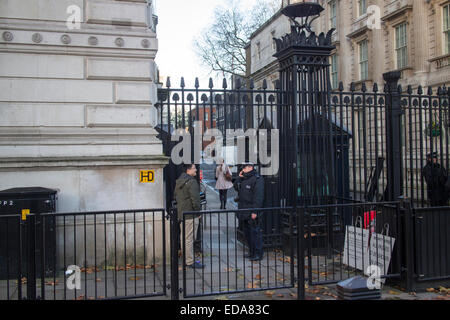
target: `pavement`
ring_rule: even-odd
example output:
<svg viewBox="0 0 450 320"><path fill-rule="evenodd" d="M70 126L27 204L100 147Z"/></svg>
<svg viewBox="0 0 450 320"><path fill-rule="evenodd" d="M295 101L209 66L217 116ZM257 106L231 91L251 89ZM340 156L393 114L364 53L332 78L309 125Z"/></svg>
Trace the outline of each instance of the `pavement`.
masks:
<svg viewBox="0 0 450 320"><path fill-rule="evenodd" d="M406 290L398 286L382 285L381 292L381 300L450 300L450 289L441 287L435 288L429 288L422 292L406 292ZM243 293L235 293L195 298L199 300L209 299L224 300L297 300L297 294L298 290L296 284L293 288L279 289L272 289ZM305 284L306 300L338 300L336 284L318 285L312 285ZM214 210L220 208L220 204L218 192L212 186L216 183L210 179L205 181L207 185L207 210ZM236 204L233 200L234 194L232 193L228 195L227 209L233 209L237 208ZM296 260L294 260L295 267L296 269Z"/></svg>

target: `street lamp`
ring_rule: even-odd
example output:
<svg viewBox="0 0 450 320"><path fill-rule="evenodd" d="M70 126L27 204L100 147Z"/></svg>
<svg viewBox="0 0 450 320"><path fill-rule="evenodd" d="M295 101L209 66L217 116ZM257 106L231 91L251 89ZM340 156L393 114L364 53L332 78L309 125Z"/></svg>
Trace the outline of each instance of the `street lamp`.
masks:
<svg viewBox="0 0 450 320"><path fill-rule="evenodd" d="M289 18L294 23L294 27L298 29L299 32L301 29L305 29L309 32L312 32L311 28L311 24L314 20L318 18L320 14L324 9L319 3L315 2L308 2L304 1L288 5L282 9L282 13ZM301 18L301 23L295 20L297 18ZM309 17L313 17L312 20L308 21Z"/></svg>

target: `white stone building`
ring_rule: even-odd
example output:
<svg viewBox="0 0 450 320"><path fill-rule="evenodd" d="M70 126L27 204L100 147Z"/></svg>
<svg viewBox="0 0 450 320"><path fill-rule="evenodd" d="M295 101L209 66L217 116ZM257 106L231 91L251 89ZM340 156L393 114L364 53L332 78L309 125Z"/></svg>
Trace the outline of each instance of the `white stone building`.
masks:
<svg viewBox="0 0 450 320"><path fill-rule="evenodd" d="M163 184L162 169L167 161L162 155L161 143L156 137L157 112L153 106L156 101L156 66L154 60L158 46L150 5L146 0L119 1L107 0L0 0L0 190L15 187L41 186L58 190L58 211L83 211L163 207ZM155 169L156 183L142 184L139 180L140 169ZM67 21L75 21L79 8L80 28L69 29Z"/></svg>
<svg viewBox="0 0 450 320"><path fill-rule="evenodd" d="M158 46L152 4L149 0L0 0L0 190L23 187L43 187L58 190L57 212L68 212L160 208L164 208L163 168L169 161L163 154L161 141L156 137L157 112L154 106L157 98L157 68L154 61ZM140 183L140 170L155 170L155 183ZM164 218L160 215L155 218L160 221Z"/></svg>
<svg viewBox="0 0 450 320"><path fill-rule="evenodd" d="M437 94L437 88L444 85L448 88L450 84L450 2L446 0L429 0L425 1L407 0L353 0L349 1L335 0L316 0L324 9L316 20L312 24L313 31L318 35L322 32L327 33L331 28L335 28L332 37L332 45L336 47L331 53L330 62L330 74L332 89L337 91L339 82L343 83L344 91L348 91L351 83L355 84L356 91L360 91L364 82L371 93L374 82L378 84L379 90L383 89L383 74L390 71L400 71L401 75L399 82L405 92L410 84L414 93L421 85L427 93L427 87L432 87L434 96ZM443 164L448 163L449 148L448 141L448 110L443 114L445 135L432 139L426 136L421 136L430 122L430 113L424 108L420 112L411 107L405 114L403 121L406 125L402 138L403 142L404 176L408 185L406 196L414 194L416 199L423 199L422 192L426 195L426 186L421 181L421 169L425 162L425 155L431 151L430 144L434 144L434 151L438 150L443 156ZM277 59L273 55L277 52L273 38L279 38L290 32L290 21L280 11L253 33L246 48L247 64L247 72L246 77L254 79L256 89L261 87L265 79L269 89L273 89L279 75ZM355 141L362 141L365 126L375 127L369 123L363 124L364 109L359 109L353 119L356 123L357 132L353 132ZM282 0L282 7L302 0ZM355 156L357 170L361 170L359 155ZM384 136L380 136L379 149L385 145ZM370 155L372 164L377 163L373 151ZM439 112L434 112L433 119L439 121ZM378 127L382 126L383 116L378 118ZM364 186L359 176L355 179ZM375 150L375 146L367 144L370 149ZM373 119L373 109L368 117ZM347 122L352 120L346 117Z"/></svg>

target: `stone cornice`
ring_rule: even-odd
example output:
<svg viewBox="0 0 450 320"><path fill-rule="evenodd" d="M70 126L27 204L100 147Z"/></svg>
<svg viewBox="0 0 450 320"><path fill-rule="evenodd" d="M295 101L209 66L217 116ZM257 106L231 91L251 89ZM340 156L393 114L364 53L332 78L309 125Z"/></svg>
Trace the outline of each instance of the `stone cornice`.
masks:
<svg viewBox="0 0 450 320"><path fill-rule="evenodd" d="M132 156L103 156L81 157L34 157L12 158L0 158L0 170L5 170L13 168L34 169L76 168L107 167L117 166L122 167L145 167L152 166L152 168L162 168L169 163L169 157L161 155L136 156L130 155Z"/></svg>
<svg viewBox="0 0 450 320"><path fill-rule="evenodd" d="M140 55L153 59L156 55L158 47L158 41L153 32L146 32L134 33L129 30L111 30L107 33L100 30L94 29L72 31L62 27L56 29L20 28L15 26L0 24L0 47L2 50L26 52L30 50L45 53L83 54L117 55L121 56L129 54L137 57Z"/></svg>
<svg viewBox="0 0 450 320"><path fill-rule="evenodd" d="M156 34L150 29L142 27L130 26L102 25L98 25L82 24L82 28L70 30L66 27L65 23L47 22L44 25L42 22L32 23L16 23L17 20L0 18L0 29L17 30L39 32L55 32L71 34L91 34L102 35L123 36L157 38Z"/></svg>
<svg viewBox="0 0 450 320"><path fill-rule="evenodd" d="M402 7L382 17L381 18L382 21L387 21L392 19L399 15L403 14L404 13L409 10L412 10L413 8L413 6L411 5L406 5Z"/></svg>

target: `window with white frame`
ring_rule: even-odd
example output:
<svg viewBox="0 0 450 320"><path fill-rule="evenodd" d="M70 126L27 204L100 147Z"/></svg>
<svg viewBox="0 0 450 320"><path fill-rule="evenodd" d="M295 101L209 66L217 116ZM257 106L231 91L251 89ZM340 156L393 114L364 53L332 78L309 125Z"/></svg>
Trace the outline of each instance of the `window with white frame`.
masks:
<svg viewBox="0 0 450 320"><path fill-rule="evenodd" d="M444 54L450 54L450 4L447 4L447 5L443 7L443 26L444 40L444 44L443 48L444 50Z"/></svg>
<svg viewBox="0 0 450 320"><path fill-rule="evenodd" d="M359 16L360 16L365 14L367 9L366 4L366 0L358 0L358 6Z"/></svg>
<svg viewBox="0 0 450 320"><path fill-rule="evenodd" d="M334 0L329 3L330 13L330 27L336 29L337 27L337 5L336 0Z"/></svg>
<svg viewBox="0 0 450 320"><path fill-rule="evenodd" d="M339 55L335 54L331 56L331 81L332 89L336 89L338 86L338 56Z"/></svg>
<svg viewBox="0 0 450 320"><path fill-rule="evenodd" d="M359 66L360 80L364 80L368 78L368 41L366 40L362 40L364 41L359 42L358 46L359 48Z"/></svg>
<svg viewBox="0 0 450 320"><path fill-rule="evenodd" d="M397 69L405 68L407 65L407 39L406 22L395 27L395 43L396 61L396 65Z"/></svg>

